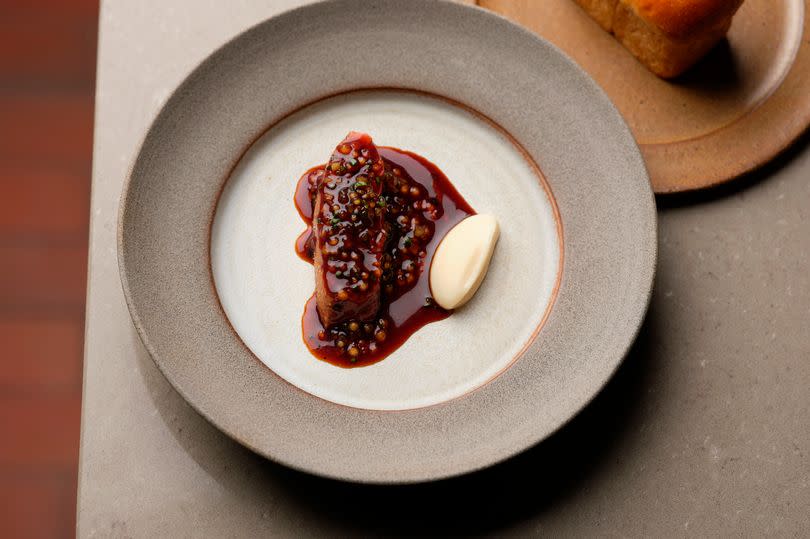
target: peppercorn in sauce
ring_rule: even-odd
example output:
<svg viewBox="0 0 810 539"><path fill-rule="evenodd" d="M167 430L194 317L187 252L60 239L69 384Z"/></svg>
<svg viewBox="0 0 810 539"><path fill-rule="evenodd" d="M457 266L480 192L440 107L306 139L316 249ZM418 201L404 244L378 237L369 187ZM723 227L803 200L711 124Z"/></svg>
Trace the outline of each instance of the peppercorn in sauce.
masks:
<svg viewBox="0 0 810 539"><path fill-rule="evenodd" d="M381 197L384 163L368 135L353 132L338 146L326 165L321 180L316 184L312 226L314 241L314 262L316 273L316 295L319 315L324 325L330 327L352 320L366 320L374 316L380 307L380 293L381 261L388 237L387 224L385 220L386 208Z"/></svg>
<svg viewBox="0 0 810 539"><path fill-rule="evenodd" d="M399 347L414 332L426 324L447 317L451 313L433 303L427 275L434 251L446 232L466 217L475 213L436 166L421 157L406 151L374 145L369 135L352 132L337 146L328 163L308 170L299 181L295 197L296 208L309 227L296 241L296 252L316 268L316 291L306 305L302 322L304 342L316 357L342 367L364 366L379 361Z"/></svg>

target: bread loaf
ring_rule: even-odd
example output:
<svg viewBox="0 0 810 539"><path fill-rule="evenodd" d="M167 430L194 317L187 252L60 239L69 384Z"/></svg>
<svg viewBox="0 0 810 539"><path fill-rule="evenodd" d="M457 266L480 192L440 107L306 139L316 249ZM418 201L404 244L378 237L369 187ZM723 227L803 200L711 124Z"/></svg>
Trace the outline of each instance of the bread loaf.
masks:
<svg viewBox="0 0 810 539"><path fill-rule="evenodd" d="M612 33L620 43L653 72L664 78L672 78L682 73L700 59L728 32L733 16L744 0L576 0L579 5L607 31Z"/></svg>

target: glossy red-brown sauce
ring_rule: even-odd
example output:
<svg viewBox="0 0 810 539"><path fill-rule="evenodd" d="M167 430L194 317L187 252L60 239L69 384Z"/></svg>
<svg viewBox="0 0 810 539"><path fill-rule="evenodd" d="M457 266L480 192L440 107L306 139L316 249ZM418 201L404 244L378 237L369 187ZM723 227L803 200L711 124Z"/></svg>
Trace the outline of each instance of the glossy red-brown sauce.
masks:
<svg viewBox="0 0 810 539"><path fill-rule="evenodd" d="M302 319L303 339L309 350L318 358L338 366L348 368L373 364L385 358L404 343L414 332L429 323L446 318L451 313L435 304L430 292L428 272L436 248L446 233L461 220L475 213L446 177L434 164L414 153L389 147L377 147L385 163L383 195L390 229L384 262L382 281L382 299L379 311L374 320L350 321L325 328L318 314L315 294L307 302ZM318 182L323 178L324 164L307 170L299 180L295 195L295 206L308 227L296 241L296 252L304 260L313 264L314 236L312 232L313 204ZM352 348L359 350L353 358L346 352Z"/></svg>

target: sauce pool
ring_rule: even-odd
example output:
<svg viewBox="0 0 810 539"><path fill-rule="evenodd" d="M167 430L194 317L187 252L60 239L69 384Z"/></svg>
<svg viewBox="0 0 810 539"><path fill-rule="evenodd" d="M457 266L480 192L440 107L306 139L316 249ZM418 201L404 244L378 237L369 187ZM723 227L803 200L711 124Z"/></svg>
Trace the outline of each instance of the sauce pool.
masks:
<svg viewBox="0 0 810 539"><path fill-rule="evenodd" d="M380 146L378 150L386 165L386 170L395 172L394 184L388 185L385 194L391 211L397 211L387 217L392 231L390 266L383 275L383 288L379 312L374 320L359 321L328 328L321 323L314 294L306 304L302 320L303 341L314 356L339 367L349 368L369 365L382 360L398 348L416 331L427 324L448 317L452 312L441 308L433 301L429 284L429 269L435 250L447 232L465 218L475 213L442 172L433 164L419 155L399 149ZM294 199L296 208L308 228L296 239L295 251L305 261L313 263L314 238L312 232L313 205L315 189L323 174L324 164L310 169L299 178ZM416 233L426 242L419 252L412 253L408 250L414 230L398 235L399 226L406 227L408 222L424 222L424 228L417 227ZM421 185L417 201L397 192L398 185L406 192L407 186ZM363 353L357 357L350 357L346 352L347 342L360 343Z"/></svg>

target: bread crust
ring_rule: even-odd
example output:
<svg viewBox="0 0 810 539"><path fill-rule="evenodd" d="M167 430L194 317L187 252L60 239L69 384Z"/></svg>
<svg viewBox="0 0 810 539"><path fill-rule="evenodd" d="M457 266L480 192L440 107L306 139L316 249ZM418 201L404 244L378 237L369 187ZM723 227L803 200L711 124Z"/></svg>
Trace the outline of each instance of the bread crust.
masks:
<svg viewBox="0 0 810 539"><path fill-rule="evenodd" d="M607 31L612 33L634 56L656 74L664 78L676 77L691 66L711 49L728 32L733 16L744 0L575 0L579 5Z"/></svg>
<svg viewBox="0 0 810 539"><path fill-rule="evenodd" d="M633 9L635 13L667 35L678 38L685 38L704 31L714 29L729 22L744 0L622 0L621 3Z"/></svg>
<svg viewBox="0 0 810 539"><path fill-rule="evenodd" d="M614 15L617 7L618 0L577 0L578 4L597 22L608 32L612 32Z"/></svg>

